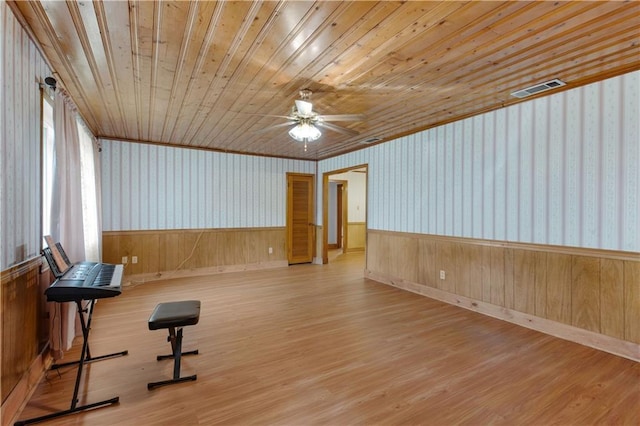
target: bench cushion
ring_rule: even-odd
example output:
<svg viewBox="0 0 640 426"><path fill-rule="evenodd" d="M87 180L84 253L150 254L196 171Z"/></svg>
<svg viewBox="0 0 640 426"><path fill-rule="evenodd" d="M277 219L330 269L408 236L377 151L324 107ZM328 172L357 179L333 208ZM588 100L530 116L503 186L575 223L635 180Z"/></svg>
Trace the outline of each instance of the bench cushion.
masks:
<svg viewBox="0 0 640 426"><path fill-rule="evenodd" d="M155 308L149 319L148 324L149 329L152 330L175 327L180 327L197 324L199 320L200 308L200 301L193 300L188 301L168 302L158 304Z"/></svg>

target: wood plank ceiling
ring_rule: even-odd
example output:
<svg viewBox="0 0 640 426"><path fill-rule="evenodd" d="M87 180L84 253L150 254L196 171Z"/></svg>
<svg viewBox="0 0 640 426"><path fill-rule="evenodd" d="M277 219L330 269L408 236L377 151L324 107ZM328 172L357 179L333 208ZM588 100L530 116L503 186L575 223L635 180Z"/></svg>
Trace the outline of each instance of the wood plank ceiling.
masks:
<svg viewBox="0 0 640 426"><path fill-rule="evenodd" d="M366 147L362 142L374 137L386 140L518 102L511 92L555 78L563 79L569 89L640 68L640 2L588 1L553 2L495 1L390 2L294 1L194 1L9 1L10 6L28 28L47 57L59 85L71 95L88 126L97 137L185 146L232 152L314 160L326 158ZM354 137L322 128L322 138L310 144L307 151L287 135L287 127L260 130L287 120L263 114L288 115L302 88L311 88L313 109L321 114L365 114L363 121L335 123L360 133Z"/></svg>

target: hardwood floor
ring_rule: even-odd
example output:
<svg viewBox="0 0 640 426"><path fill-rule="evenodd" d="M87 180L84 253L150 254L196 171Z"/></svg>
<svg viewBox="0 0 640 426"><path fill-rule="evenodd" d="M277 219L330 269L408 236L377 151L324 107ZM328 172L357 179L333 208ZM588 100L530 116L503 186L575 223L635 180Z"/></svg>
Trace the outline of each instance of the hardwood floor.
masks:
<svg viewBox="0 0 640 426"><path fill-rule="evenodd" d="M128 349L129 356L88 364L82 385L80 403L89 403L119 395L120 404L46 422L50 425L385 425L408 424L439 425L537 425L640 424L640 367L638 363L364 279L363 253L348 253L325 265L300 265L267 271L252 271L149 283L125 289L118 298L101 300L96 307L90 341L92 356ZM155 355L170 352L165 330L148 331L147 320L157 302L197 299L202 301L200 323L186 328L184 350L199 348L200 355L183 358L182 375L198 373L198 380L147 391L146 383L172 377L172 361L156 361ZM50 371L19 418L24 419L68 408L76 369ZM65 359L75 359L77 347Z"/></svg>

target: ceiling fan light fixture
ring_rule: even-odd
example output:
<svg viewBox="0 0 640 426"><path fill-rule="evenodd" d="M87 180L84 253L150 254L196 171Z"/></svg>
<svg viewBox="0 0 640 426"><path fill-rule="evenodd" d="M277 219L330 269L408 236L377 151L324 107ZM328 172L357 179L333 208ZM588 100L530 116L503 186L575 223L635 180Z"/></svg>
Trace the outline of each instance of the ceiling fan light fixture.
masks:
<svg viewBox="0 0 640 426"><path fill-rule="evenodd" d="M288 132L291 137L295 140L301 142L309 142L317 140L321 135L320 130L316 127L309 123L304 122L295 126Z"/></svg>

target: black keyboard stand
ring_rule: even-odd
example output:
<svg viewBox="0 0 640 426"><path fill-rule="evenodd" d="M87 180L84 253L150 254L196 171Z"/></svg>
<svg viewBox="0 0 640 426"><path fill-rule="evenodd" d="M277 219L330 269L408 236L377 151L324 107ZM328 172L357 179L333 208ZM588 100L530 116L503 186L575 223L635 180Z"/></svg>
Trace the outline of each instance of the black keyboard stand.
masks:
<svg viewBox="0 0 640 426"><path fill-rule="evenodd" d="M90 300L88 309L82 307L82 300L75 300L80 318L83 335L83 343L81 355L79 360L66 363L53 365L52 368L58 368L71 365L78 365L73 395L69 409L30 419L15 422L13 426L18 426L36 423L56 418L97 408L105 407L119 402L119 396L113 398L98 402L80 406L77 405L78 401L78 392L82 374L83 366L89 362L127 355L128 351L124 351L96 357L91 357L89 349L88 338L93 312L95 304L95 300ZM86 321L83 314L88 312L88 317Z"/></svg>

